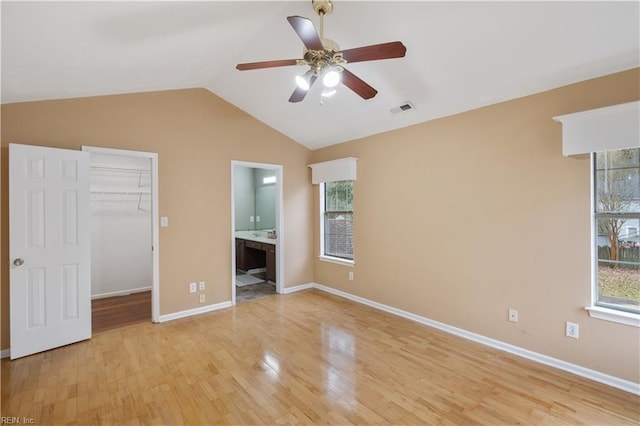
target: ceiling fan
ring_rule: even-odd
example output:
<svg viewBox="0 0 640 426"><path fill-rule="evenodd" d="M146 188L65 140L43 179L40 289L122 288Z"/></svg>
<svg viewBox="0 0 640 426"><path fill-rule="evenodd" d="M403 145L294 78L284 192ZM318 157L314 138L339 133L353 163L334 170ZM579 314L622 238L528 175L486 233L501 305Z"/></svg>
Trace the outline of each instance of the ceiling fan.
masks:
<svg viewBox="0 0 640 426"><path fill-rule="evenodd" d="M289 102L299 102L304 99L308 91L319 77L324 85L322 96L327 97L332 96L335 92L335 88L340 82L364 99L374 98L378 91L346 69L344 65L349 63L405 57L406 47L398 41L343 50L332 40L324 38L323 18L332 12L333 5L331 0L312 0L312 6L320 18L320 32L318 33L310 19L298 16L290 16L286 18L305 46L305 51L302 59L290 59L238 64L236 68L241 71L295 65L309 65L309 70L304 74L296 77L297 87L289 98Z"/></svg>

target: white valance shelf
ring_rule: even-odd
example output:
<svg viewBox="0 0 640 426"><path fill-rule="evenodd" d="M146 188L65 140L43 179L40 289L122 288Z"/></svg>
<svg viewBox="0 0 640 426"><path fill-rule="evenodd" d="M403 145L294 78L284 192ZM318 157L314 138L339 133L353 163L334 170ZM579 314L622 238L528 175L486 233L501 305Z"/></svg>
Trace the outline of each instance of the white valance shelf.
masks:
<svg viewBox="0 0 640 426"><path fill-rule="evenodd" d="M554 120L562 124L562 147L564 156L572 156L619 149L631 148L640 146L640 101L632 102L553 117Z"/></svg>
<svg viewBox="0 0 640 426"><path fill-rule="evenodd" d="M315 184L348 180L356 180L357 174L357 162L358 158L354 157L345 157L347 158L342 158L309 165L312 170L312 183Z"/></svg>

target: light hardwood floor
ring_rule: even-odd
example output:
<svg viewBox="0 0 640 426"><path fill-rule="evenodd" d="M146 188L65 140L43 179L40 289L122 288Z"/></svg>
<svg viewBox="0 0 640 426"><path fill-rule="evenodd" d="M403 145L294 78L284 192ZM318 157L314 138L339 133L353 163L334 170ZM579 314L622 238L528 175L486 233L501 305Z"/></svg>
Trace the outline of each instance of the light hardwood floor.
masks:
<svg viewBox="0 0 640 426"><path fill-rule="evenodd" d="M92 312L92 333L95 334L133 324L148 322L152 322L151 307L151 291L145 291L122 296L118 296L91 300Z"/></svg>
<svg viewBox="0 0 640 426"><path fill-rule="evenodd" d="M181 425L305 423L354 424L638 424L640 420L640 397L529 361L315 290L262 298L219 311L161 324L139 324L99 334L91 340L13 361L2 360L2 416L32 417L37 424L158 424Z"/></svg>

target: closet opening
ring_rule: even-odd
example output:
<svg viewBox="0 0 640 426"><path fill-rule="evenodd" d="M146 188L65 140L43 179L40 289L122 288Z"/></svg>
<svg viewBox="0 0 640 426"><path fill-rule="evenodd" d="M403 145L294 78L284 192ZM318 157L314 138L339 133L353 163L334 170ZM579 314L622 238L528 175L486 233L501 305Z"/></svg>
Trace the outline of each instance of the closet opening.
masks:
<svg viewBox="0 0 640 426"><path fill-rule="evenodd" d="M82 147L90 153L90 206L92 329L96 333L143 322L157 322L157 258L157 154L100 148Z"/></svg>
<svg viewBox="0 0 640 426"><path fill-rule="evenodd" d="M282 166L258 163L232 161L232 303L248 301L281 292L283 264L282 235Z"/></svg>

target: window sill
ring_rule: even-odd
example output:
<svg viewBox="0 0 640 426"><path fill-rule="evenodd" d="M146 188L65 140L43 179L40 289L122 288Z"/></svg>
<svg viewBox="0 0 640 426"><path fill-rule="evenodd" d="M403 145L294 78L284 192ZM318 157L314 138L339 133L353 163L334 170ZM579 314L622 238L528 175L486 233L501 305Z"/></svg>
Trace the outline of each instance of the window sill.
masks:
<svg viewBox="0 0 640 426"><path fill-rule="evenodd" d="M352 260L345 259L327 256L320 255L319 258L322 261L341 265L346 266L354 266L355 262Z"/></svg>
<svg viewBox="0 0 640 426"><path fill-rule="evenodd" d="M604 320L623 324L636 327L640 327L640 315L596 306L589 306L584 308L589 311L590 317Z"/></svg>

